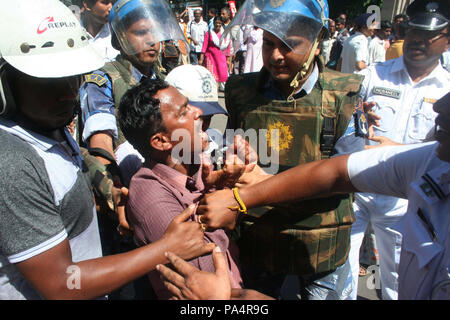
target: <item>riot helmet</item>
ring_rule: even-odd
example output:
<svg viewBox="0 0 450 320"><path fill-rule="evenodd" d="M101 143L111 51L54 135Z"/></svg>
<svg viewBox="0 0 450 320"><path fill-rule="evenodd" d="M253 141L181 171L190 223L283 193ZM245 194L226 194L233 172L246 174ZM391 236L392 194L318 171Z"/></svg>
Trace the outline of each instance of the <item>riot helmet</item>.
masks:
<svg viewBox="0 0 450 320"><path fill-rule="evenodd" d="M10 91L7 78L7 69L8 65L30 76L40 78L60 78L80 75L101 68L104 64L103 59L88 42L89 36L70 9L58 0L42 0L38 1L18 0L13 1L5 0L0 0L1 7L0 16L0 63L0 115L4 116L13 112L14 106L14 100Z"/></svg>
<svg viewBox="0 0 450 320"><path fill-rule="evenodd" d="M148 46L160 42L168 40L172 40L176 41L180 40L186 42L186 39L180 28L178 23L171 9L165 0L118 0L111 10L109 18L111 26L123 52L130 56L134 55L144 50ZM139 28L129 31L131 26L139 23Z"/></svg>

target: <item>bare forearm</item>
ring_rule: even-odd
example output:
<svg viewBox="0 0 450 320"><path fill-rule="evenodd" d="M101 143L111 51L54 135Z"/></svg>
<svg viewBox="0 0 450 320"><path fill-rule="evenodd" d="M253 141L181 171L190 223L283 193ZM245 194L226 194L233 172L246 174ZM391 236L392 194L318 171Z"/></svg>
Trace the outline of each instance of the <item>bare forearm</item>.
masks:
<svg viewBox="0 0 450 320"><path fill-rule="evenodd" d="M156 265L167 263L164 253L171 250L168 241L159 241L141 248L121 254L83 261L76 263L72 262L68 239L54 248L37 256L18 264L18 268L41 296L47 299L93 299L105 295L131 281L155 269Z"/></svg>
<svg viewBox="0 0 450 320"><path fill-rule="evenodd" d="M348 193L357 191L351 183L347 171L347 164L348 156L341 156L329 160L317 161L302 165L283 172L255 185L240 190L240 195L246 206L250 208L263 205L270 205L302 200L313 198L319 198L328 196L339 193Z"/></svg>
<svg viewBox="0 0 450 320"><path fill-rule="evenodd" d="M81 285L80 290L71 290L69 299L90 299L101 296L114 290L146 274L155 269L157 264L164 264L168 262L164 254L172 248L164 241L158 241L146 246L124 253L91 260L84 261L76 264L80 269L81 279Z"/></svg>

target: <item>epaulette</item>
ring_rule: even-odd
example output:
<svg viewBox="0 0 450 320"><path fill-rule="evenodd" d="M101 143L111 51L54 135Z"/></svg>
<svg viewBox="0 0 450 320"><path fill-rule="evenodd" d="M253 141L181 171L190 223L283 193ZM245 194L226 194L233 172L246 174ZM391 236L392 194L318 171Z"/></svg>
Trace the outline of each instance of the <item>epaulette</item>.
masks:
<svg viewBox="0 0 450 320"><path fill-rule="evenodd" d="M85 81L89 83L93 83L99 86L99 87L103 85L107 82L107 78L104 77L98 74L93 73L85 75Z"/></svg>

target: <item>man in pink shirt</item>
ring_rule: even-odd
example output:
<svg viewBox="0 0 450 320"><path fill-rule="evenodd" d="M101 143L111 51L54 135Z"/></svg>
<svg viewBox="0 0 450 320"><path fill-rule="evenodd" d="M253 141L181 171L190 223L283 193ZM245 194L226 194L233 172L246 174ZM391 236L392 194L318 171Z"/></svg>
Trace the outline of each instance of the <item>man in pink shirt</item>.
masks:
<svg viewBox="0 0 450 320"><path fill-rule="evenodd" d="M210 176L205 179L205 173L210 172L209 168L203 165L202 152L208 146L208 138L202 127L202 110L196 107L177 89L160 80L147 80L128 91L124 96L119 108L119 123L126 138L146 159L142 167L133 177L130 184L127 212L130 225L133 230L136 243L141 246L160 239L172 219L191 204L199 201L202 196L212 188ZM230 272L231 286L237 288L242 287L242 281L237 263L238 252L236 247L224 230L220 229L212 232L204 232L205 242L214 242L226 255ZM149 276L152 285L159 299L166 299L171 297L157 273L152 271ZM214 272L214 265L211 254L191 260L191 264L204 271ZM240 166L224 180L232 182L242 174L244 166ZM192 215L190 219L197 221L203 226L196 216Z"/></svg>

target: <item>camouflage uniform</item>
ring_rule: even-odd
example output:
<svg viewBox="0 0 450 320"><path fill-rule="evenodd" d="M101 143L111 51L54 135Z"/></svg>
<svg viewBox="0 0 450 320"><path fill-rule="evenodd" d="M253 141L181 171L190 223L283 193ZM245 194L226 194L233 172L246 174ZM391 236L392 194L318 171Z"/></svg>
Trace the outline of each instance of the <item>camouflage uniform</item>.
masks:
<svg viewBox="0 0 450 320"><path fill-rule="evenodd" d="M280 171L305 163L329 157L337 140L344 134L351 118L362 80L361 76L350 74L344 74L325 68L318 58L319 78L311 92L307 95L292 102L285 100L270 100L263 95L261 88L270 75L263 67L262 72L233 76L228 80L225 95L227 108L229 112L232 128L255 129L280 129L279 145L270 147L278 149ZM346 262L349 250L351 226L354 220L350 196L344 195L315 200L310 200L273 208L261 208L250 212L241 225L240 246L242 262L275 273L305 275L331 272Z"/></svg>

